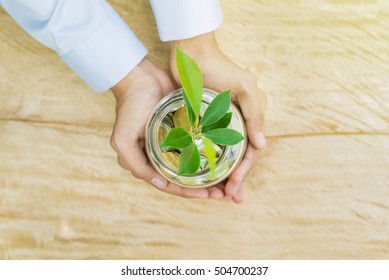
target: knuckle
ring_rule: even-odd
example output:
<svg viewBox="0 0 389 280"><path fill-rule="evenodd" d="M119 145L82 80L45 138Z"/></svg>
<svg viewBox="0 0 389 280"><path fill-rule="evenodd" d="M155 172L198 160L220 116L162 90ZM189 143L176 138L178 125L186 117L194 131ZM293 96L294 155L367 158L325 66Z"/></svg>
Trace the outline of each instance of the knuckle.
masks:
<svg viewBox="0 0 389 280"><path fill-rule="evenodd" d="M239 175L235 174L233 174L230 178L229 180L231 184L235 186L240 185L241 181L241 179Z"/></svg>
<svg viewBox="0 0 389 280"><path fill-rule="evenodd" d="M112 134L110 141L110 143L113 149L118 152L119 151L124 150L127 145L127 144L124 138L119 136L116 134Z"/></svg>
<svg viewBox="0 0 389 280"><path fill-rule="evenodd" d="M240 95L243 96L252 96L257 93L255 92L258 90L257 83L257 79L255 75L250 72L243 70L239 76L240 77L239 79Z"/></svg>
<svg viewBox="0 0 389 280"><path fill-rule="evenodd" d="M143 171L132 168L130 168L130 173L131 171L132 176L138 179L143 179L144 177L144 173Z"/></svg>
<svg viewBox="0 0 389 280"><path fill-rule="evenodd" d="M118 151L115 141L115 137L112 133L110 140L110 144L114 151L115 149L116 153Z"/></svg>
<svg viewBox="0 0 389 280"><path fill-rule="evenodd" d="M121 159L119 155L117 157L117 161L120 166L124 169L128 169L127 168Z"/></svg>
<svg viewBox="0 0 389 280"><path fill-rule="evenodd" d="M253 125L258 125L258 123L262 122L264 118L263 113L260 109L256 108L256 110L250 111L253 113L246 114L244 117L246 123L251 123Z"/></svg>

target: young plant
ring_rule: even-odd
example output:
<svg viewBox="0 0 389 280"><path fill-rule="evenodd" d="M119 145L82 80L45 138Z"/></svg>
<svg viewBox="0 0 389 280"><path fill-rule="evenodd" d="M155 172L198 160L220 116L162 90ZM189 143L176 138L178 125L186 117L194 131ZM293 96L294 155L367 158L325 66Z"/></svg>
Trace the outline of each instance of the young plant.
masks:
<svg viewBox="0 0 389 280"><path fill-rule="evenodd" d="M231 120L232 113L228 112L231 102L230 93L229 89L217 95L209 105L200 120L200 109L202 101L202 96L203 88L201 71L195 61L178 48L176 48L176 63L181 84L183 88L183 97L187 111L187 115L190 126L189 131L178 127L170 130L164 141L161 145L161 148L167 148L182 149L179 159L178 170L177 175L191 175L198 171L200 164L200 158L198 149L198 145L203 144L211 174L211 178L215 177L216 155L215 144L222 145L234 145L245 139L239 132L227 128Z"/></svg>

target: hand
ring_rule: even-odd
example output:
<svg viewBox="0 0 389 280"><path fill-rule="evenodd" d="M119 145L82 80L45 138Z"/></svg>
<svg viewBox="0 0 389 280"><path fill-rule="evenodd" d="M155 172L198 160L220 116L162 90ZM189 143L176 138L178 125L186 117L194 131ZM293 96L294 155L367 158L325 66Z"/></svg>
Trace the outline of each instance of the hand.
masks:
<svg viewBox="0 0 389 280"><path fill-rule="evenodd" d="M171 59L170 63L173 75L177 83L179 83L178 74L175 61L175 47L178 46L186 53L192 57L198 64L203 74L203 86L220 92L230 88L232 96L232 101L240 108L245 120L249 141L248 148L241 163L226 182L215 187L210 190L210 197L215 198L223 197L227 199L231 198L237 203L242 202L243 198L242 184L245 177L250 170L254 165L258 157L259 149L266 147L266 141L264 135L264 114L266 103L266 97L264 93L258 89L256 76L242 69L229 60L219 49L213 33L208 33L194 38L172 42L171 47Z"/></svg>
<svg viewBox="0 0 389 280"><path fill-rule="evenodd" d="M145 154L144 147L145 124L150 113L154 107L163 97L174 89L172 83L167 75L160 69L147 59L144 59L122 80L111 89L116 99L116 119L111 139L111 145L118 155L118 163L125 169L130 171L133 176L153 185L164 192L184 197L209 198L211 189L194 189L184 188L168 182L154 169Z"/></svg>

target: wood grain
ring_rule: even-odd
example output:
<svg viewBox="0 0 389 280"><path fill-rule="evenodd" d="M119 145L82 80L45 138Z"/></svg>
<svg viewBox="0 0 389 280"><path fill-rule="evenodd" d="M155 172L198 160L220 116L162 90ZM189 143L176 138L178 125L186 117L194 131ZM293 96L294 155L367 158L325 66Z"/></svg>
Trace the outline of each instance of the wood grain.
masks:
<svg viewBox="0 0 389 280"><path fill-rule="evenodd" d="M4 11L0 10L0 146L0 258L5 259L344 259L389 259L389 253L389 78L389 4L385 1L250 1L223 0L224 22L216 34L221 48L232 60L256 74L261 88L268 94L267 132L269 144L245 182L245 202L238 206L227 201L191 200L166 195L136 179L117 165L115 154L108 145L114 118L114 101L110 93L95 94L50 51L26 35ZM148 1L110 1L149 49L151 59L168 71L168 44L159 41L152 13Z"/></svg>

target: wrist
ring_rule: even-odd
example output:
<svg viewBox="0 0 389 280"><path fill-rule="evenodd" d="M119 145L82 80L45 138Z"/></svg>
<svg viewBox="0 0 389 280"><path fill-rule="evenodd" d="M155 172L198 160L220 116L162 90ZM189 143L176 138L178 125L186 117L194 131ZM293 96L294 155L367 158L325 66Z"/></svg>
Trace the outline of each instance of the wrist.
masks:
<svg viewBox="0 0 389 280"><path fill-rule="evenodd" d="M123 98L130 92L132 92L134 85L138 84L145 80L149 79L155 75L153 73L155 66L153 63L146 58L145 58L136 66L121 80L115 85L111 89L111 90L117 101L121 100Z"/></svg>
<svg viewBox="0 0 389 280"><path fill-rule="evenodd" d="M208 33L197 36L187 39L172 41L170 47L171 45L171 58L175 57L175 48L178 47L182 49L186 53L191 56L195 57L202 54L213 51L218 49L217 43L213 32Z"/></svg>

